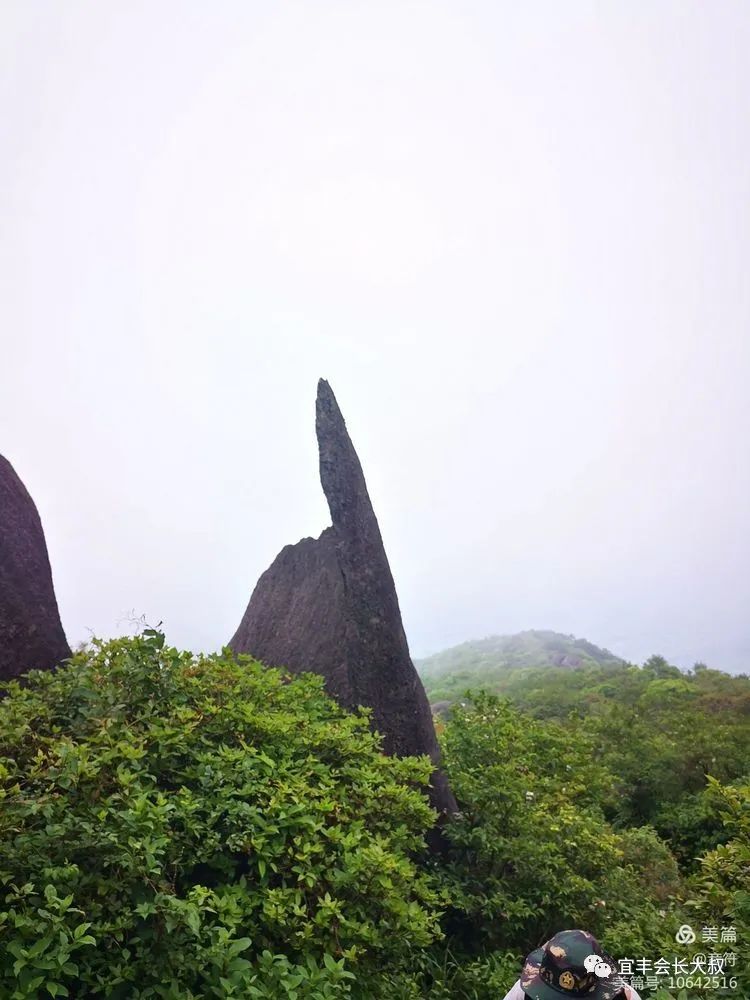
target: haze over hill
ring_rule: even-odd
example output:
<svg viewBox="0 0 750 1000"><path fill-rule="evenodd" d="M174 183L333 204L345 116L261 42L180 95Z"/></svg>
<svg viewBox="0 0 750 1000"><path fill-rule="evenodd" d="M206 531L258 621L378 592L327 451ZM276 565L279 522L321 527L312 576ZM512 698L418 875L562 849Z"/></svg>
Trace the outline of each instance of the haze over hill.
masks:
<svg viewBox="0 0 750 1000"><path fill-rule="evenodd" d="M60 613L70 643L124 631L131 616L163 623L172 642L191 649L216 650L237 625L251 586L286 541L319 534L329 517L316 483L317 450L306 438L314 383L321 374L334 384L368 478L412 651L421 656L470 637L542 624L594 638L638 663L656 649L684 668L697 659L742 671L750 662L750 504L749 425L750 121L742 95L750 91L748 4L502 4L37 4L10 0L2 5L0 211L3 449L34 498L43 521Z"/></svg>
<svg viewBox="0 0 750 1000"><path fill-rule="evenodd" d="M432 677L458 671L482 672L489 669L557 666L574 667L585 665L620 665L625 660L586 640L550 630L527 630L511 635L494 635L478 640L471 640L416 661L419 672L424 676Z"/></svg>
<svg viewBox="0 0 750 1000"><path fill-rule="evenodd" d="M584 690L604 683L609 698L608 686L611 681L627 672L632 665L629 661L585 639L549 630L529 630L509 635L498 635L462 643L415 662L433 706L439 711L463 696L466 691L482 689L513 698L520 698L525 705L526 693L533 689L542 701L555 696L551 692L560 686L559 671L575 672L576 678L570 677L563 683L564 687ZM677 678L685 675L662 656L654 653L643 666L654 668L658 676ZM711 674L726 676L721 670L710 670Z"/></svg>

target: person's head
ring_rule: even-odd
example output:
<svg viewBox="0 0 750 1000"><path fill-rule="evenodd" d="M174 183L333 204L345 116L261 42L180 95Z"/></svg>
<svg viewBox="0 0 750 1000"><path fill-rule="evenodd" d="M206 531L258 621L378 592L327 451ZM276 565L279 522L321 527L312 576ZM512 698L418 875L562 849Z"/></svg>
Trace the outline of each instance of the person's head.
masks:
<svg viewBox="0 0 750 1000"><path fill-rule="evenodd" d="M624 989L621 989L611 1000L627 1000L627 998ZM524 1000L533 1000L533 998L529 996L529 994L524 993Z"/></svg>
<svg viewBox="0 0 750 1000"><path fill-rule="evenodd" d="M627 1000L627 997L624 988L620 990L615 994L612 1000ZM532 1000L534 999L524 992L524 1000Z"/></svg>
<svg viewBox="0 0 750 1000"><path fill-rule="evenodd" d="M624 983L617 973L616 962L604 953L596 939L588 932L581 930L566 930L556 934L541 948L537 949L527 957L521 977L520 984L527 1000L558 1000L580 998L591 1000L616 1000L623 992Z"/></svg>

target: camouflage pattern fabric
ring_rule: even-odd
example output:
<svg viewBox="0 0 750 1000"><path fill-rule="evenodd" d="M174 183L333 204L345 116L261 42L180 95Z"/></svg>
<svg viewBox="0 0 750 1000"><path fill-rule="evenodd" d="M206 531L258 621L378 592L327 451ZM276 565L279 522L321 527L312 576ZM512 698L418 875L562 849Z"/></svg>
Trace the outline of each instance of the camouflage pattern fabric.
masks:
<svg viewBox="0 0 750 1000"><path fill-rule="evenodd" d="M531 953L527 958L520 979L520 985L529 1000L560 1000L564 997L571 998L587 998L591 1000L614 1000L626 984L618 975L616 962L603 952L597 940L590 933L580 930L564 930L555 935L540 948Z"/></svg>

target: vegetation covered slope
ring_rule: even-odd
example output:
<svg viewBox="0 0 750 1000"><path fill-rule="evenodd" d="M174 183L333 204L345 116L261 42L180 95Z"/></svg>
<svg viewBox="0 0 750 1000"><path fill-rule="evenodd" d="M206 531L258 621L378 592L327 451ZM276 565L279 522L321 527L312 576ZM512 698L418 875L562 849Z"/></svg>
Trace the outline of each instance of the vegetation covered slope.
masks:
<svg viewBox="0 0 750 1000"><path fill-rule="evenodd" d="M415 662L432 701L458 697L468 688L480 687L498 692L507 690L517 672L533 668L559 667L566 668L591 667L615 667L625 663L622 659L584 639L551 631L530 630L511 635L489 637L460 644Z"/></svg>
<svg viewBox="0 0 750 1000"><path fill-rule="evenodd" d="M533 718L564 725L571 741L594 738L596 758L606 763L618 780L618 794L606 807L607 816L618 825L652 824L669 841L679 861L688 867L694 866L699 853L715 845L722 836L722 823L707 821L705 795L707 774L724 783L750 773L750 678L745 675L732 675L697 664L685 673L656 654L641 667L615 659L591 644L584 644L596 653L575 667L565 668L553 663L511 666L539 646L540 638L555 633L523 633L511 638L513 648L523 650L515 659L502 652L469 670L422 674L432 703L445 713L459 700L481 690L501 695ZM447 662L455 657L457 650L470 650L482 643L468 643L445 653Z"/></svg>
<svg viewBox="0 0 750 1000"><path fill-rule="evenodd" d="M319 998L347 995L354 968L364 981L407 963L412 951L430 944L439 933L437 891L413 859L435 817L420 789L430 776L428 760L386 758L364 717L345 712L322 692L322 679L311 674L294 681L249 659L218 656L197 659L164 646L164 636L153 632L138 638L96 645L55 674L36 674L26 689L12 688L0 710L0 997L47 996L161 998L309 996Z"/></svg>
<svg viewBox="0 0 750 1000"><path fill-rule="evenodd" d="M675 956L674 932L683 923L737 926L737 955L750 936L750 798L746 688L742 680L699 669L688 679L657 659L645 667L550 669L569 680L599 669L598 685L615 684L583 706L560 685L542 706L531 696L526 707L477 692L439 725L445 765L462 810L446 827L447 848L439 858L426 851L426 834L435 818L425 795L429 760L386 758L363 713L346 713L323 693L320 677L290 675L226 654L198 658L168 647L162 634L148 631L138 638L94 644L58 672L33 674L24 688L12 683L0 706L0 996L15 1000L42 996L133 1000L244 997L374 1000L497 1000L516 980L523 956L561 927L587 926L615 956ZM688 1000L749 994L745 960L725 971L732 991L689 989Z"/></svg>

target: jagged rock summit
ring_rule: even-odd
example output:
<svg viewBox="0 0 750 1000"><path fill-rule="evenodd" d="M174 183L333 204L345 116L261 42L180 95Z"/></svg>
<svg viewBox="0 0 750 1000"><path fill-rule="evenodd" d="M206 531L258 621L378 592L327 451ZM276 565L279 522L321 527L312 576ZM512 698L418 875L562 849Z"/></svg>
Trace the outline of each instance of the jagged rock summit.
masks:
<svg viewBox="0 0 750 1000"><path fill-rule="evenodd" d="M51 570L41 521L34 502L8 460L0 455L0 680L12 679L31 669L45 669L52 668L71 655L61 624L53 586Z"/></svg>
<svg viewBox="0 0 750 1000"><path fill-rule="evenodd" d="M295 672L312 671L325 676L327 691L346 707L371 706L374 727L383 734L386 753L398 755L428 754L437 767L439 750L428 700L409 653L394 582L358 457L330 385L324 380L319 380L316 405L316 429L319 451L321 481L333 522L317 539L307 538L284 548L259 580L230 646L236 652L248 653L270 666L281 666ZM444 813L455 811L456 804L443 772L435 770L430 793L434 806Z"/></svg>

